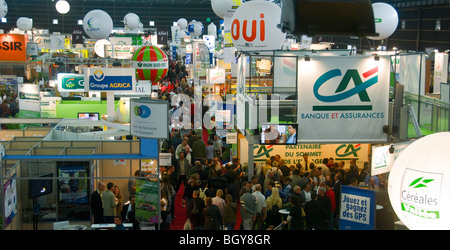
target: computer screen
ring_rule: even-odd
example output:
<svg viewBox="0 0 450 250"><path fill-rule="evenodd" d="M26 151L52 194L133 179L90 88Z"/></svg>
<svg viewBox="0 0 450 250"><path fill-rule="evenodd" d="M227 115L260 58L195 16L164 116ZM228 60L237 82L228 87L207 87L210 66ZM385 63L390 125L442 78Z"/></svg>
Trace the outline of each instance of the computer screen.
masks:
<svg viewBox="0 0 450 250"><path fill-rule="evenodd" d="M297 138L298 124L289 123L283 124L265 123L267 124L261 124L260 131L260 144L273 145L293 145L297 144Z"/></svg>
<svg viewBox="0 0 450 250"><path fill-rule="evenodd" d="M82 112L78 113L78 119L94 120L95 121L99 120L99 113L85 112Z"/></svg>
<svg viewBox="0 0 450 250"><path fill-rule="evenodd" d="M53 174L47 174L39 177L39 179L33 179L29 181L29 195L30 199L32 198L36 198L42 196L52 193L53 189L53 179L40 179L43 178L49 178L53 177Z"/></svg>

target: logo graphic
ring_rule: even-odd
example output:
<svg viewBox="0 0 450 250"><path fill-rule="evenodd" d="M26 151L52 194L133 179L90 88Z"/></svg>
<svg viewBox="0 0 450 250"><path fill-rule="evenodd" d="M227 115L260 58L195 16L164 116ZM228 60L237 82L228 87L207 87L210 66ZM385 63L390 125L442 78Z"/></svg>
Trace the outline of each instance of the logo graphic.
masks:
<svg viewBox="0 0 450 250"><path fill-rule="evenodd" d="M101 70L99 69L95 71L93 77L94 75L94 80L99 81L100 81L104 80L105 76L104 72Z"/></svg>
<svg viewBox="0 0 450 250"><path fill-rule="evenodd" d="M249 37L248 34L248 20L244 20L242 26L242 36L245 41L249 42L253 42L257 37L257 28L258 24L257 20L252 20L251 23L251 33ZM231 30L231 34L234 40L238 41L241 35L241 25L239 20L235 19L232 23ZM262 12L260 15L261 20L259 22L260 35L259 40L261 41L265 41L265 26L264 15Z"/></svg>
<svg viewBox="0 0 450 250"><path fill-rule="evenodd" d="M71 78L67 79L63 79L64 83L62 86L63 89L84 89L84 79L76 78Z"/></svg>
<svg viewBox="0 0 450 250"><path fill-rule="evenodd" d="M268 154L274 150L273 145L271 145L267 147L263 145L260 146L254 146L254 149L257 149L259 147L258 151L255 156L254 154L255 161L265 161L266 158L270 158L270 154ZM263 159L259 159L257 158L262 158L263 156L267 157Z"/></svg>
<svg viewBox="0 0 450 250"><path fill-rule="evenodd" d="M96 27L94 27L94 18L96 17L91 17L93 18L88 19L87 24L90 32L91 31L100 31L100 28Z"/></svg>
<svg viewBox="0 0 450 250"><path fill-rule="evenodd" d="M337 102L347 99L353 96L358 95L361 102L371 102L366 90L370 87L378 82L378 67L376 67L362 74L362 78L356 69L348 69L339 84L335 92L335 95L327 96L321 95L318 90L326 83L335 77L342 76L342 73L340 69L334 69L327 72L318 78L314 85L313 89L314 95L319 101L328 103ZM329 105L325 106L313 106L313 111L355 111L372 110L372 105ZM355 87L344 92L347 88L351 80L355 86Z"/></svg>
<svg viewBox="0 0 450 250"><path fill-rule="evenodd" d="M149 107L144 105L140 105L142 106L136 106L134 109L134 114L138 116L145 119L146 118L150 117L151 113L151 111Z"/></svg>
<svg viewBox="0 0 450 250"><path fill-rule="evenodd" d="M428 187L426 184L431 182L435 180L433 179L422 179L425 177L419 177L410 184L409 187L415 188L419 188Z"/></svg>
<svg viewBox="0 0 450 250"><path fill-rule="evenodd" d="M94 18L90 18L87 23L88 27L91 29L93 29L93 24L92 23Z"/></svg>
<svg viewBox="0 0 450 250"><path fill-rule="evenodd" d="M343 144L338 147L337 147L335 152L336 154L339 158L334 159L337 161L340 160L346 160L355 159L355 160L359 159L357 153L361 148L361 144L354 145L352 144ZM341 152L344 147L345 149L343 153L341 153ZM348 157L352 155L354 157Z"/></svg>
<svg viewBox="0 0 450 250"><path fill-rule="evenodd" d="M442 175L441 173L434 173L426 172L410 169L406 169L403 180L400 199L402 211L406 212L405 216L413 216L425 219L440 219L440 211L439 211L441 191Z"/></svg>

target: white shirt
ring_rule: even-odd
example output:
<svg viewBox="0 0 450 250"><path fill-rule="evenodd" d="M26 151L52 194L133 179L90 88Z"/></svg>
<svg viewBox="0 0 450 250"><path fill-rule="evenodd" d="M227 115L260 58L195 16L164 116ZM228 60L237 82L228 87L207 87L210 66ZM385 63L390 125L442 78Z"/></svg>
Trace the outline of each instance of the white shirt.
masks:
<svg viewBox="0 0 450 250"><path fill-rule="evenodd" d="M255 191L251 193L256 197L257 203L256 202L257 208L257 213L261 213L263 208L267 207L265 196L260 192L259 191Z"/></svg>

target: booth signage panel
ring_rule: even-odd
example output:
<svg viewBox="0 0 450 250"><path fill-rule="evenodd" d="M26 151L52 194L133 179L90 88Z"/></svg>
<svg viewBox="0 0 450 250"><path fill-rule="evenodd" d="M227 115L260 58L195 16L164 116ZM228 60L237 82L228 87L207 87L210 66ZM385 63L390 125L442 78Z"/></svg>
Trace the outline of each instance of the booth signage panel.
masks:
<svg viewBox="0 0 450 250"><path fill-rule="evenodd" d="M103 92L120 91L134 91L135 81L136 83L135 74L135 68L86 68L84 76L84 81L89 84L85 84L85 91L99 91Z"/></svg>
<svg viewBox="0 0 450 250"><path fill-rule="evenodd" d="M433 80L434 81L433 86L433 93L440 93L440 84L443 83L447 83L448 75L448 73L449 55L445 53L435 53L434 71L434 75Z"/></svg>
<svg viewBox="0 0 450 250"><path fill-rule="evenodd" d="M341 196L340 213L339 230L375 230L375 216L376 208L375 191L366 189L342 185L341 188Z"/></svg>
<svg viewBox="0 0 450 250"><path fill-rule="evenodd" d="M29 111L39 112L40 114L40 95L39 97L40 90L39 85L35 84L18 84L19 102L19 106L20 110Z"/></svg>
<svg viewBox="0 0 450 250"><path fill-rule="evenodd" d="M25 35L2 34L0 34L0 61L25 61L27 60L26 47L26 39Z"/></svg>
<svg viewBox="0 0 450 250"><path fill-rule="evenodd" d="M407 141L405 142L397 143L392 145L394 148L394 152L390 154L389 150L391 146L390 145L377 147L373 147L371 157L372 157L371 162L371 171L372 175L377 175L385 173L390 172L391 169L395 161L399 155L412 141Z"/></svg>
<svg viewBox="0 0 450 250"><path fill-rule="evenodd" d="M168 106L168 102L164 101L144 99L132 99L130 108L131 122L130 127L132 135L139 137L153 139L168 139L169 129Z"/></svg>
<svg viewBox="0 0 450 250"><path fill-rule="evenodd" d="M318 142L359 142L386 141L387 137L383 132L383 126L388 124L389 83L390 79L390 61L388 56L381 56L377 62L373 56L343 57L322 57L311 57L311 61L299 61L298 102L299 111L298 115L299 133L299 143Z"/></svg>
<svg viewBox="0 0 450 250"><path fill-rule="evenodd" d="M323 158L327 158L334 157L334 162L345 161L345 167L350 166L349 161L355 158L357 166L362 167L364 162L369 161L369 144L299 144L295 145L255 145L253 154L254 156L254 161L261 164L265 164L265 160L270 159L271 156L280 155L287 165L294 165L303 161L303 155L308 154L308 159L315 163L316 165L322 162Z"/></svg>
<svg viewBox="0 0 450 250"><path fill-rule="evenodd" d="M58 91L61 92L83 92L85 91L84 80L85 82L84 75L82 74L72 74L60 73L57 75L58 81Z"/></svg>

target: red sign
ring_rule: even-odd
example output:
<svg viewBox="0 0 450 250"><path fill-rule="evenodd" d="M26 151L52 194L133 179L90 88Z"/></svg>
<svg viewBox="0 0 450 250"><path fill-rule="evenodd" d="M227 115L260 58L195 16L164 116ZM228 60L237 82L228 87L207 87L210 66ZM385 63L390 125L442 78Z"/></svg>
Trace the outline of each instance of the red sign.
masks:
<svg viewBox="0 0 450 250"><path fill-rule="evenodd" d="M0 34L0 61L20 61L22 62L27 60L26 51L26 37L27 36L23 35Z"/></svg>

